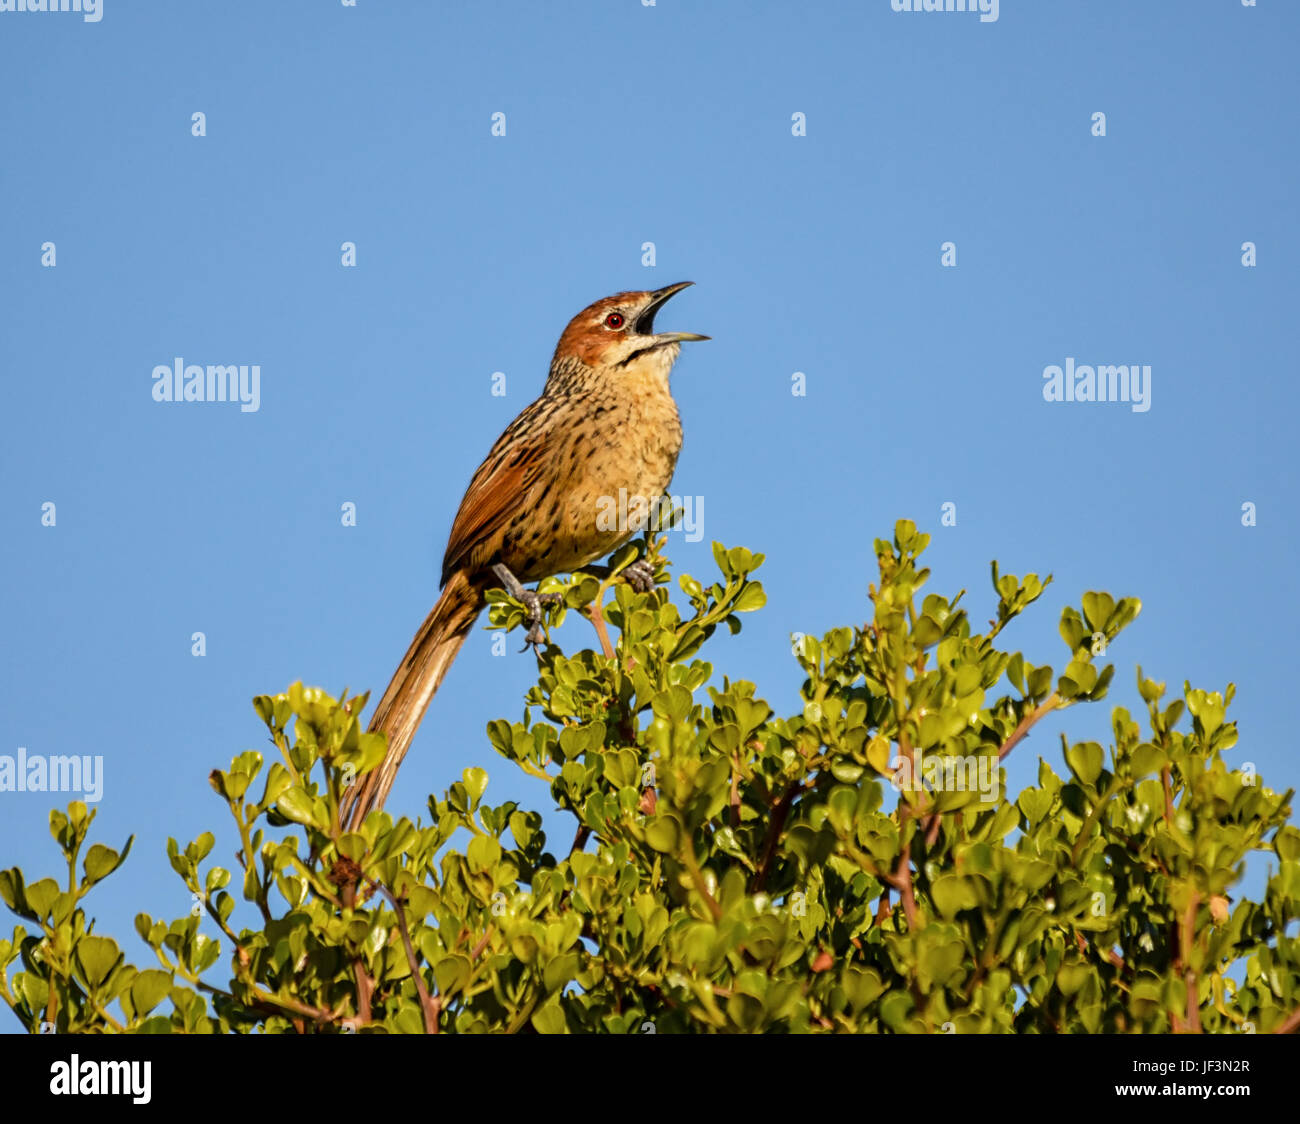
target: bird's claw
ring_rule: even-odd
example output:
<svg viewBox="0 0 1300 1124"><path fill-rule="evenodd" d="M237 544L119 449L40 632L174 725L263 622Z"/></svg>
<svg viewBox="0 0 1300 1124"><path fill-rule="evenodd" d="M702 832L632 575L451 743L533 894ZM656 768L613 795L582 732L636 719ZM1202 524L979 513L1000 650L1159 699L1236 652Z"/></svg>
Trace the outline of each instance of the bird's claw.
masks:
<svg viewBox="0 0 1300 1124"><path fill-rule="evenodd" d="M539 594L531 590L524 589L517 598L525 608L526 620L531 624L525 636L525 643L520 652L527 651L530 647L538 649L547 638L542 624L544 608L557 606L563 602L563 595L556 593Z"/></svg>
<svg viewBox="0 0 1300 1124"><path fill-rule="evenodd" d="M622 575L637 593L649 593L655 589L654 568L646 559L640 559L628 565L622 572Z"/></svg>

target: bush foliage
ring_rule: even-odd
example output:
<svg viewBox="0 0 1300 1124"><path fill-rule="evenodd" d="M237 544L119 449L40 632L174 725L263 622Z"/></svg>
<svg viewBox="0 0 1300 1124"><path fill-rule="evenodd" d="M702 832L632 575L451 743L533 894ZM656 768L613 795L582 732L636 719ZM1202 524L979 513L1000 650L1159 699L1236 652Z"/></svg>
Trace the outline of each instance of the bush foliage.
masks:
<svg viewBox="0 0 1300 1124"><path fill-rule="evenodd" d="M1300 1005L1300 831L1288 824L1291 800L1227 761L1238 731L1225 715L1234 693L1186 688L1176 700L1137 669L1146 730L1121 706L1112 711L1113 744L1062 741L1060 769L1040 760L1036 785L1011 798L999 763L1046 714L1104 698L1114 670L1104 655L1141 605L1095 592L1060 615L1067 656L1060 672L997 645L1005 625L1041 597L1050 580L993 572L996 616L979 632L958 597L923 594L925 536L904 520L890 542L879 540L871 622L795 639L803 710L780 719L746 681L717 682L700 651L720 624L739 632L740 614L763 606L759 554L715 546L718 580L678 579L685 603L583 573L542 585L565 596L547 626L575 612L593 619L613 653L544 647L522 722L492 721L487 736L499 755L548 789L550 802L573 820L574 839L548 840L538 811L485 801L488 773L472 767L418 819L373 812L358 833L339 826L348 786L383 757L384 738L363 732L365 696L336 698L300 684L254 702L275 751L242 753L209 781L235 821L236 865L213 863L214 834L168 846L169 863L193 896L190 914L167 922L141 912L134 927L153 957L140 967L86 918L86 895L128 857L98 842L85 849L93 816L80 802L51 813L51 831L66 860L67 878L28 882L18 868L0 872L0 897L26 924L0 945L4 998L28 1029L64 1032L997 1032L1293 1031ZM1232 899L1252 850L1270 856L1264 900ZM666 582L662 542L647 538L615 556L614 572L644 552ZM518 626L522 607L493 593L492 626Z"/></svg>

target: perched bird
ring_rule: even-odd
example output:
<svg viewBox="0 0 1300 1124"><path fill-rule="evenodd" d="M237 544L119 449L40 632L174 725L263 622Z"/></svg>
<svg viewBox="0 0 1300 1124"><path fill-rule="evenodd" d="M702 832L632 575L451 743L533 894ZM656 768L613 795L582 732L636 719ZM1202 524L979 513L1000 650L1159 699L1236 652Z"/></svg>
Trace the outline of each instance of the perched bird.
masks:
<svg viewBox="0 0 1300 1124"><path fill-rule="evenodd" d="M558 341L543 392L502 433L471 480L453 524L443 562L441 596L421 626L375 710L370 729L387 734L388 752L382 764L365 776L347 817L354 829L372 809L381 808L421 719L483 606L485 590L500 586L525 605L530 618L529 642L540 642L541 598L522 584L589 565L631 538L637 527L613 526L597 515L621 494L651 501L666 494L682 443L682 429L668 380L682 342L710 338L689 332L655 332L654 318L664 303L692 282L680 282L655 291L623 292L598 300L572 319ZM634 580L644 583L647 574L633 571Z"/></svg>

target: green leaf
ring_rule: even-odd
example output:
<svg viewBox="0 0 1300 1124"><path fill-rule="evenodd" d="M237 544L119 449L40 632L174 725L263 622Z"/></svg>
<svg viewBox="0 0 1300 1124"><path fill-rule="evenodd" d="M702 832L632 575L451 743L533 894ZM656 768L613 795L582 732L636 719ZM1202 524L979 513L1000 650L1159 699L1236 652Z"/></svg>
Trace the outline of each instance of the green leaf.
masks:
<svg viewBox="0 0 1300 1124"><path fill-rule="evenodd" d="M131 1000L139 1016L148 1015L170 992L172 985L171 973L158 969L148 969L138 973L131 984L130 990Z"/></svg>
<svg viewBox="0 0 1300 1124"><path fill-rule="evenodd" d="M937 878L930 889L936 906L945 919L950 920L960 911L975 908L979 903L977 895L969 880L956 875L947 874Z"/></svg>
<svg viewBox="0 0 1300 1124"><path fill-rule="evenodd" d="M1025 816L1031 826L1040 823L1048 813L1055 799L1053 793L1040 789L1031 788L1022 791L1016 803Z"/></svg>
<svg viewBox="0 0 1300 1124"><path fill-rule="evenodd" d="M103 879L120 867L129 854L134 839L134 835L128 839L121 853L98 843L91 845L83 862L83 869L87 885L93 884Z"/></svg>
<svg viewBox="0 0 1300 1124"><path fill-rule="evenodd" d="M1066 753L1066 760L1072 772L1084 786L1090 787L1095 784L1101 772L1104 762L1104 751L1098 743L1088 742L1074 744Z"/></svg>
<svg viewBox="0 0 1300 1124"><path fill-rule="evenodd" d="M487 871L495 868L501 857L501 846L497 840L487 835L476 835L470 842L467 848L466 853L470 869L476 873Z"/></svg>
<svg viewBox="0 0 1300 1124"><path fill-rule="evenodd" d="M675 819L667 815L663 815L655 818L646 828L646 842L655 850L662 853L675 853L680 837L680 826Z"/></svg>
<svg viewBox="0 0 1300 1124"><path fill-rule="evenodd" d="M486 789L489 779L486 770L478 767L465 768L462 775L463 782L471 800L471 808L476 808Z"/></svg>
<svg viewBox="0 0 1300 1124"><path fill-rule="evenodd" d="M765 606L767 601L766 594L761 584L757 582L750 582L744 588L736 599L732 606L732 612L749 612L758 610Z"/></svg>
<svg viewBox="0 0 1300 1124"><path fill-rule="evenodd" d="M100 986L107 978L122 957L122 953L115 941L110 938L92 935L88 935L81 938L76 947L76 956L86 980L92 989Z"/></svg>
<svg viewBox="0 0 1300 1124"><path fill-rule="evenodd" d="M530 1019L530 1023L539 1034L560 1034L565 1033L567 1028L565 1016L560 1004L558 997L552 999L535 1011Z"/></svg>
<svg viewBox="0 0 1300 1124"><path fill-rule="evenodd" d="M293 785L293 777L287 768L279 761L274 761L270 766L267 773L264 791L258 806L263 809L273 806L284 792Z"/></svg>
<svg viewBox="0 0 1300 1124"><path fill-rule="evenodd" d="M318 814L317 801L300 786L294 785L286 790L276 802L276 807L287 819L304 825L323 829L325 825L323 820Z"/></svg>
<svg viewBox="0 0 1300 1124"><path fill-rule="evenodd" d="M1083 595L1082 602L1085 617L1089 625L1094 632L1103 632L1115 608L1115 601L1110 595L1103 592L1087 592Z"/></svg>
<svg viewBox="0 0 1300 1124"><path fill-rule="evenodd" d="M467 955L452 953L434 961L434 974L439 994L445 997L455 993L468 981L472 973L473 966ZM421 947L427 959L431 959L431 953L436 953L436 945L432 942L424 942Z"/></svg>
<svg viewBox="0 0 1300 1124"><path fill-rule="evenodd" d="M1283 861L1292 861L1300 860L1300 830L1293 826L1288 825L1279 830L1274 840L1275 851Z"/></svg>
<svg viewBox="0 0 1300 1124"><path fill-rule="evenodd" d="M26 1001L29 1008L34 1012L38 1013L43 1011L47 1008L49 1000L49 987L45 980L29 972L24 972L15 977L15 983L20 994Z"/></svg>
<svg viewBox="0 0 1300 1124"><path fill-rule="evenodd" d="M1154 744L1142 743L1135 748L1129 760L1130 771L1135 779L1153 775L1160 772L1166 763L1167 758L1163 750Z"/></svg>
<svg viewBox="0 0 1300 1124"><path fill-rule="evenodd" d="M27 905L38 919L43 919L50 910L61 891L59 884L52 878L45 878L27 886L25 891Z"/></svg>

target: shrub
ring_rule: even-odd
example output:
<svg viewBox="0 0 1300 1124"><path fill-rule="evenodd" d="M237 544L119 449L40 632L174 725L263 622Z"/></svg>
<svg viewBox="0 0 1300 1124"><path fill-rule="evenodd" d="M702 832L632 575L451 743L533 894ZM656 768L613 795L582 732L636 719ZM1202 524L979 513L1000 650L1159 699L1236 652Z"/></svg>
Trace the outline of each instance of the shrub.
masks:
<svg viewBox="0 0 1300 1124"><path fill-rule="evenodd" d="M215 835L167 846L170 864L194 897L191 914L168 922L140 913L135 926L158 965L136 968L113 938L92 933L82 902L128 855L96 843L80 859L93 817L80 803L50 817L69 874L29 883L17 868L0 873L0 896L32 929L0 943L4 998L30 1030L181 1032L659 1031L1118 1032L1293 1030L1300 1021L1300 951L1288 931L1300 905L1300 831L1289 825L1290 799L1225 761L1238 736L1225 714L1234 694L1190 688L1166 703L1164 686L1137 673L1147 732L1120 706L1112 712L1113 745L1062 740L1063 774L1041 760L1036 784L1011 799L999 764L1046 714L1104 698L1115 669L1097 665L1141 605L1095 592L1060 615L1068 659L1060 672L997 646L1004 626L1041 597L1050 580L992 572L998 607L986 630L975 631L959 596L921 595L930 573L917 565L929 539L906 520L877 549L872 621L795 640L803 710L779 719L748 682L715 678L699 653L719 625L738 633L741 614L763 606L759 554L714 546L719 577L709 585L681 576L685 604L583 574L543 584L565 596L548 625L576 610L617 635L609 653L544 648L522 722L492 721L487 736L500 756L548 787L551 801L575 823L572 845L551 846L538 811L485 803L488 773L472 767L417 820L373 812L358 833L341 830L339 806L350 785L383 757L383 737L362 732L364 696L338 699L303 685L254 701L278 759L247 751L209 781L234 818L239 844L235 870L208 863ZM1252 850L1274 858L1262 902L1230 898ZM645 551L663 580L662 540L624 548L613 570ZM517 626L521 606L494 593L494 626Z"/></svg>

